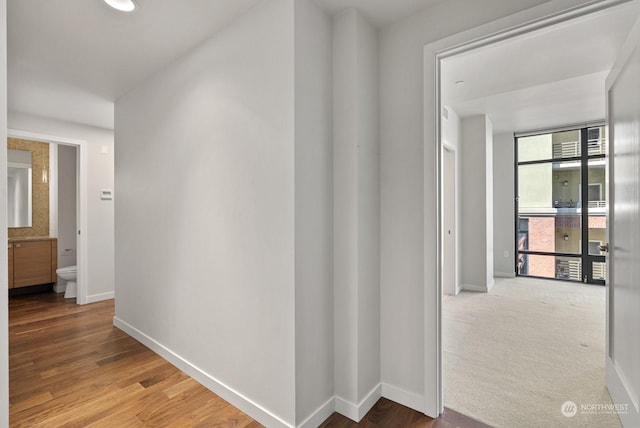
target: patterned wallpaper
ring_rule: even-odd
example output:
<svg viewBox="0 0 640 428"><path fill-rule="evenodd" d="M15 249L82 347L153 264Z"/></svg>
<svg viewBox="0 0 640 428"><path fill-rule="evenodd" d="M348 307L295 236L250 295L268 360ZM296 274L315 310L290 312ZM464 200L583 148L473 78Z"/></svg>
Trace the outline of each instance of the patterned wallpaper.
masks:
<svg viewBox="0 0 640 428"><path fill-rule="evenodd" d="M32 227L28 228L8 228L8 234L9 238L22 237L49 236L49 183L43 183L43 170L46 170L47 176L49 172L49 144L45 143L12 138L8 138L7 143L8 149L27 150L32 151Z"/></svg>

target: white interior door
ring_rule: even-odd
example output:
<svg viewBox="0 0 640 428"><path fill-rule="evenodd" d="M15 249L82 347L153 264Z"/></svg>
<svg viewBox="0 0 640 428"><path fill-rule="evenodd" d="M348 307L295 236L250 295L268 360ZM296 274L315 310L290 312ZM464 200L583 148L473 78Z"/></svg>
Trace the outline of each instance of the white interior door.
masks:
<svg viewBox="0 0 640 428"><path fill-rule="evenodd" d="M608 220L607 226L609 247L607 281L607 334L606 383L624 427L640 427L640 205L640 20L634 27L607 80L606 86L609 141L608 175L609 195Z"/></svg>
<svg viewBox="0 0 640 428"><path fill-rule="evenodd" d="M443 294L454 295L458 293L456 277L456 220L456 204L455 159L456 153L452 150L445 149L443 155L443 259Z"/></svg>

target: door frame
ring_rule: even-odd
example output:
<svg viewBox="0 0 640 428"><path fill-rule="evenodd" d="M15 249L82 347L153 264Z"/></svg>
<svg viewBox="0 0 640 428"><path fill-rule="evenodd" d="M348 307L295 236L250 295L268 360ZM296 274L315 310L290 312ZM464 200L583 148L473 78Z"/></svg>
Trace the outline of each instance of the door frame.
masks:
<svg viewBox="0 0 640 428"><path fill-rule="evenodd" d="M430 43L423 46L423 149L424 191L423 197L424 211L424 226L423 230L424 266L431 266L435 258L436 269L432 272L424 272L423 284L424 332L424 414L437 418L444 410L444 396L442 380L442 267L443 255L442 222L443 150L442 126L441 61L449 57L568 21L586 17L591 14L635 0L593 0L577 7L572 0L556 0L553 5L548 2ZM433 229L436 233L435 243L432 236Z"/></svg>
<svg viewBox="0 0 640 428"><path fill-rule="evenodd" d="M76 200L77 224L76 229L78 233L76 238L77 250L77 292L76 303L82 305L88 303L87 294L87 280L88 276L87 267L88 241L87 230L88 198L87 184L88 170L88 161L87 142L83 140L74 139L14 129L8 129L7 134L8 138L17 138L60 145L76 146L78 151L77 158L78 171L77 169L77 202Z"/></svg>

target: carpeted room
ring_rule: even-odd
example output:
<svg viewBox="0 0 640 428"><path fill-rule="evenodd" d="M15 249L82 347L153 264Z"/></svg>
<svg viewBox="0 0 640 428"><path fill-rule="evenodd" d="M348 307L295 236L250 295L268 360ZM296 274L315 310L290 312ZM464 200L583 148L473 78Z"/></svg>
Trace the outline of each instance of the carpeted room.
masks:
<svg viewBox="0 0 640 428"><path fill-rule="evenodd" d="M550 427L554 426L573 427L595 426L600 427L620 427L620 422L615 412L595 409L588 411L580 409L581 404L611 404L611 399L605 387L605 288L597 285L587 285L520 277L515 279L498 279L489 293L462 292L456 296L445 296L443 303L443 376L446 406L459 412L496 427ZM560 408L567 400L578 404L578 413L572 417L564 416Z"/></svg>

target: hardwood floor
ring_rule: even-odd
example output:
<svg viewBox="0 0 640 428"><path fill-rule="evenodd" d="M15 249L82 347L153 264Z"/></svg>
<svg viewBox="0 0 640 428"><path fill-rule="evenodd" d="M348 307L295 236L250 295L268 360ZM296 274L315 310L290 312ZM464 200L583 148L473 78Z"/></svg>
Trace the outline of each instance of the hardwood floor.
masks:
<svg viewBox="0 0 640 428"><path fill-rule="evenodd" d="M262 426L202 386L129 336L112 326L113 300L82 306L67 302L60 294L46 293L11 297L9 305L10 427L127 427L150 426L173 427L205 427L220 426L253 428Z"/></svg>
<svg viewBox="0 0 640 428"><path fill-rule="evenodd" d="M487 425L469 418L454 411L446 408L444 414L437 419L432 418L382 397L365 416L360 423L356 423L349 419L339 414L335 413L320 426L322 428L352 428L356 427L399 428L409 427L414 428L492 428Z"/></svg>
<svg viewBox="0 0 640 428"><path fill-rule="evenodd" d="M49 292L32 295L12 296L9 302L10 427L135 427L146 426L169 427L224 427L253 428L262 426L248 416L205 388L141 344L112 325L114 311L113 300L82 306L67 301L60 295ZM391 401L382 398L359 424L335 413L320 426L337 428L366 427L486 428L488 427L447 409L442 417L435 420Z"/></svg>

